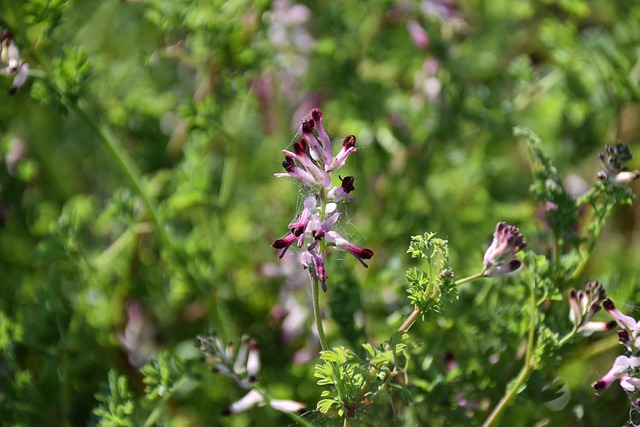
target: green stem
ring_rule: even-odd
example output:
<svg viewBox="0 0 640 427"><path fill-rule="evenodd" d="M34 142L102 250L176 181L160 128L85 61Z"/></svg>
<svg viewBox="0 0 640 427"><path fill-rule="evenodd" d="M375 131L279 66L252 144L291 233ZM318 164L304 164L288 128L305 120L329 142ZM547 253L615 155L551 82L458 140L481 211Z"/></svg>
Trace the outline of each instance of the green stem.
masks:
<svg viewBox="0 0 640 427"><path fill-rule="evenodd" d="M183 377L176 383L174 387L167 391L162 397L156 404L154 408L145 421L142 427L150 427L155 424L162 411L164 407L166 402L170 399L173 394L180 386L187 381L187 377Z"/></svg>
<svg viewBox="0 0 640 427"><path fill-rule="evenodd" d="M475 280L486 277L484 273L484 271L480 272L480 273L466 277L458 280L454 282L454 287L457 287Z"/></svg>
<svg viewBox="0 0 640 427"><path fill-rule="evenodd" d="M592 234L592 237L585 255L580 262L580 263L571 276L571 281L575 280L579 277L589 261L601 233L604 222L605 221L601 220L595 223L596 226ZM581 197L576 204L578 206L585 203L590 203L594 211L593 215L597 214L595 206L595 201L590 201L596 193L596 189L592 188L589 192ZM606 198L604 203L607 203Z"/></svg>
<svg viewBox="0 0 640 427"><path fill-rule="evenodd" d="M487 427L493 426L518 393L523 384L526 382L530 374L531 369L529 363L525 363L514 383L505 394L501 400L485 421L482 426Z"/></svg>
<svg viewBox="0 0 640 427"><path fill-rule="evenodd" d="M572 330L568 333L561 339L558 342L558 347L562 347L563 346L573 338L577 332L577 328L575 325Z"/></svg>
<svg viewBox="0 0 640 427"><path fill-rule="evenodd" d="M156 231L166 248L173 249L173 244L165 228L160 219L155 205L151 198L146 191L142 183L141 175L133 161L110 128L105 125L97 123L94 118L88 111L88 107L84 101L80 100L75 104L70 104L69 107L92 131L96 135L107 151L125 179L141 199L147 211L149 216L155 227ZM43 71L33 69L28 72L31 77L43 80L46 83L54 90L60 94L59 90Z"/></svg>
<svg viewBox="0 0 640 427"><path fill-rule="evenodd" d="M502 414L511 403L528 379L533 369L532 355L534 346L535 334L536 312L537 307L536 305L534 289L535 287L533 274L531 274L530 289L530 308L531 314L529 326L527 347L524 360L524 364L515 381L506 391L503 397L484 422L482 427L489 427L495 425Z"/></svg>
<svg viewBox="0 0 640 427"><path fill-rule="evenodd" d="M314 317L317 330L322 350L325 351L329 349L324 332L321 316L319 302L319 292L318 279L316 276L315 272L312 272L310 280L311 280L312 291L313 309Z"/></svg>
<svg viewBox="0 0 640 427"><path fill-rule="evenodd" d="M420 308L416 306L413 311L405 320L397 330L397 332L404 332L408 331L418 318L421 314ZM453 286L456 287L470 282L474 280L486 277L484 271L477 274L464 278L460 279L455 282Z"/></svg>
<svg viewBox="0 0 640 427"><path fill-rule="evenodd" d="M120 171L129 184L135 191L143 202L149 216L155 227L156 231L166 248L173 248L172 242L165 228L160 219L155 205L143 186L137 167L120 142L108 127L97 123L87 111L87 108L81 100L75 105L71 105L71 109L79 116L98 137L111 156Z"/></svg>

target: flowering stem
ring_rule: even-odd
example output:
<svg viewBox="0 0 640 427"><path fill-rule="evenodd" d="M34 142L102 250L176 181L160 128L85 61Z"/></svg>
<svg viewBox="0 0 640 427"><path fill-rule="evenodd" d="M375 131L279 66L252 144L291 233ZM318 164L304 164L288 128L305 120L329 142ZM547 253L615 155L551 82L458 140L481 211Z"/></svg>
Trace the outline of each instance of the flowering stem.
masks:
<svg viewBox="0 0 640 427"><path fill-rule="evenodd" d="M455 287L471 282L471 281L486 277L484 271L481 272L456 281L455 280L454 287Z"/></svg>
<svg viewBox="0 0 640 427"><path fill-rule="evenodd" d="M535 336L536 312L537 309L534 290L534 278L531 274L530 287L530 318L527 347L524 359L524 364L513 384L509 387L500 401L490 414L481 427L490 427L496 424L502 414L521 390L523 385L525 384L534 368L532 357Z"/></svg>
<svg viewBox="0 0 640 427"><path fill-rule="evenodd" d="M312 272L310 280L311 280L312 291L313 309L314 317L317 330L322 350L325 351L329 349L324 332L321 316L319 302L319 292L318 279L315 273L316 272Z"/></svg>
<svg viewBox="0 0 640 427"><path fill-rule="evenodd" d="M416 306L413 311L405 320L397 330L397 332L404 332L408 331L413 324L417 320L421 313L421 309ZM480 272L480 273L460 279L455 282L453 286L456 287L470 282L474 280L486 277L484 274L484 271Z"/></svg>
<svg viewBox="0 0 640 427"><path fill-rule="evenodd" d="M560 347L564 346L567 342L573 338L577 332L577 327L574 326L572 330L568 333L561 339L558 342L558 346Z"/></svg>

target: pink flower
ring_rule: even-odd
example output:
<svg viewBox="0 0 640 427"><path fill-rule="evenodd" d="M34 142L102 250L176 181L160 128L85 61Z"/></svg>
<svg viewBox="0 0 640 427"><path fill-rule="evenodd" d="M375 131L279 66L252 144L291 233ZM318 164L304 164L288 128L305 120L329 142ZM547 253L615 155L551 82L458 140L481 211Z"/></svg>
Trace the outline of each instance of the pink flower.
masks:
<svg viewBox="0 0 640 427"><path fill-rule="evenodd" d="M336 249L348 252L355 256L362 265L366 268L369 266L364 262L364 259L371 259L374 254L372 250L365 248L361 248L357 246L352 244L345 239L338 233L334 231L329 231L326 236L326 241L331 244L335 245Z"/></svg>
<svg viewBox="0 0 640 427"><path fill-rule="evenodd" d="M420 49L424 49L428 46L429 42L429 38L427 33L424 29L419 23L414 20L410 20L407 24L407 28L414 44Z"/></svg>
<svg viewBox="0 0 640 427"><path fill-rule="evenodd" d="M274 176L279 177L290 177L298 179L304 184L308 186L313 187L317 185L317 183L313 176L307 171L305 169L301 168L295 164L294 157L287 154L282 164L287 172L285 173L275 173Z"/></svg>
<svg viewBox="0 0 640 427"><path fill-rule="evenodd" d="M356 137L353 135L349 135L344 139L341 150L326 168L326 170L331 171L339 168L344 166L349 155L357 150L355 146L356 141Z"/></svg>
<svg viewBox="0 0 640 427"><path fill-rule="evenodd" d="M352 176L348 176L344 178L340 177L341 181L341 186L335 186L328 192L327 197L334 202L338 201L345 198L353 201L353 197L349 193L355 190L353 185L355 178Z"/></svg>
<svg viewBox="0 0 640 427"><path fill-rule="evenodd" d="M640 367L640 357L617 356L611 369L598 381L593 384L593 387L598 395L599 395L611 386L615 380L621 379L625 381L625 385L623 388L627 389L633 386L633 390L635 390L635 385L638 381L631 381L628 375L628 372L636 368Z"/></svg>
<svg viewBox="0 0 640 427"><path fill-rule="evenodd" d="M522 250L526 245L524 238L517 227L510 225L505 222L499 222L496 226L492 243L485 253L483 262L485 267L484 272L485 276L498 276L513 273L519 269L522 263L515 257L516 253Z"/></svg>

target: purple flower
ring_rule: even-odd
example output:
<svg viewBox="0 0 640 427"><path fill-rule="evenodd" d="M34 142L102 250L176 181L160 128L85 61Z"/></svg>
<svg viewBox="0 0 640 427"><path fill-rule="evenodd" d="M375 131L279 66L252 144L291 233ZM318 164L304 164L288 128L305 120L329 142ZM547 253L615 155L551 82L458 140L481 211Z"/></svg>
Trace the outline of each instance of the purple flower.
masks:
<svg viewBox="0 0 640 427"><path fill-rule="evenodd" d="M326 241L331 244L335 245L336 249L348 252L355 256L362 265L366 268L369 266L364 262L364 259L371 259L374 254L372 250L365 248L361 248L357 246L352 244L342 237L341 235L334 231L331 231L326 234Z"/></svg>
<svg viewBox="0 0 640 427"><path fill-rule="evenodd" d="M289 224L289 228L294 235L299 236L304 232L309 222L309 220L314 212L317 204L315 196L310 196L305 199L304 204L304 209L298 220Z"/></svg>
<svg viewBox="0 0 640 427"><path fill-rule="evenodd" d="M9 93L13 95L15 93L25 84L29 73L29 65L24 63L20 55L20 52L11 32L7 30L3 30L1 37L0 48L0 75L9 76L15 76L13 81L9 89Z"/></svg>
<svg viewBox="0 0 640 427"><path fill-rule="evenodd" d="M355 146L356 141L356 137L353 135L348 135L344 140L340 151L336 157L332 159L331 164L327 168L328 171L332 171L341 167L344 166L349 155L357 150Z"/></svg>
<svg viewBox="0 0 640 427"><path fill-rule="evenodd" d="M338 201L345 198L353 201L353 197L349 193L355 190L353 185L355 178L352 176L348 176L344 178L340 178L342 184L339 186L335 186L327 193L327 197L334 202Z"/></svg>
<svg viewBox="0 0 640 427"><path fill-rule="evenodd" d="M321 223L317 228L312 231L312 234L315 240L316 241L312 243L315 247L316 242L324 237L327 233L331 231L334 225L337 221L340 215L340 212L335 212L326 220Z"/></svg>
<svg viewBox="0 0 640 427"><path fill-rule="evenodd" d="M364 260L373 257L373 251L356 246L342 238L333 228L340 217L340 212L336 211L338 202L344 199L352 200L350 193L354 191L354 176L340 177L341 185L333 185L331 175L345 163L350 154L356 151L354 134L345 138L337 155L333 158L331 141L323 124L323 115L319 109L312 109L308 118L300 122L301 139L293 145L293 151L283 150L285 157L283 165L287 173L275 173L276 177L291 177L299 180L305 185L315 190L315 194L307 197L304 203L304 209L297 219L289 224L290 234L274 242L272 246L277 249L281 249L280 258L282 258L288 249L295 243L302 249L306 240L306 250L300 254L300 261L304 268L308 269L312 278L321 282L323 290L327 290L326 282L327 276L325 265L327 247L333 247L338 250L346 251L354 255L363 266L368 267ZM327 245L321 243L326 238Z"/></svg>
<svg viewBox="0 0 640 427"><path fill-rule="evenodd" d="M127 322L124 331L118 333L118 338L128 355L129 362L135 367L140 367L146 363L158 350L158 346L155 338L157 333L154 325L142 305L135 301L130 301L126 304L127 318Z"/></svg>
<svg viewBox="0 0 640 427"><path fill-rule="evenodd" d="M616 321L604 322L592 322L591 319L601 310L603 300L607 297L604 289L598 281L590 281L585 286L585 290L578 290L572 289L569 294L568 302L570 307L569 318L576 327L578 332L588 332L607 331L613 329L616 325Z"/></svg>
<svg viewBox="0 0 640 427"><path fill-rule="evenodd" d="M622 388L629 393L636 393L640 388L640 365L639 348L640 350L639 324L634 318L624 314L617 309L611 300L607 298L602 303L602 305L609 315L613 317L619 326L624 328L618 332L620 343L626 347L627 352L623 355L616 358L611 369L599 380L592 385L598 395L611 386L612 383L619 379ZM632 406L638 404L639 399L632 399Z"/></svg>
<svg viewBox="0 0 640 427"><path fill-rule="evenodd" d="M603 301L603 306L606 311L616 320L621 327L629 331L635 336L638 332L637 328L638 326L637 321L633 317L625 315L617 309L611 300L608 298Z"/></svg>
<svg viewBox="0 0 640 427"><path fill-rule="evenodd" d="M315 247L308 247L309 252L308 252L311 257L311 261L313 264L313 268L316 274L316 276L322 285L322 290L327 293L327 271L324 267L324 254L320 255Z"/></svg>
<svg viewBox="0 0 640 427"><path fill-rule="evenodd" d="M628 391L634 391L639 380L629 375L630 371L632 374L636 368L640 367L640 357L617 356L611 369L599 380L593 384L593 387L598 395L599 395L611 386L615 380L621 380L621 385Z"/></svg>
<svg viewBox="0 0 640 427"><path fill-rule="evenodd" d="M283 257L288 249L298 238L299 237L292 233L281 239L276 240L272 245L273 248L279 249L283 249L279 256L280 260Z"/></svg>
<svg viewBox="0 0 640 427"><path fill-rule="evenodd" d="M307 144L303 138L299 143L294 143L294 153L284 150L283 151L286 156L296 159L314 179L316 184L326 188L331 187L331 177L327 172L317 166L307 153Z"/></svg>
<svg viewBox="0 0 640 427"><path fill-rule="evenodd" d="M325 138L316 137L313 132L316 123L312 120L306 120L301 123L301 130L304 140L308 143L312 157L325 165L330 165L333 160L331 149L331 142L325 132L323 135ZM324 127L320 129L324 131Z"/></svg>
<svg viewBox="0 0 640 427"><path fill-rule="evenodd" d="M510 225L505 222L499 222L496 226L492 243L485 253L483 262L485 267L484 270L484 275L489 276L497 276L509 274L516 272L521 267L522 262L515 257L516 253L522 250L526 245L524 238L517 227Z"/></svg>
<svg viewBox="0 0 640 427"><path fill-rule="evenodd" d="M612 145L606 144L604 149L598 156L605 170L598 172L598 179L602 181L609 181L618 184L624 184L636 180L640 175L640 171L629 171L625 165L632 159L632 155L627 145L622 144Z"/></svg>
<svg viewBox="0 0 640 427"><path fill-rule="evenodd" d="M317 185L316 181L310 173L304 169L296 165L293 157L287 154L282 164L287 172L285 173L275 173L274 176L279 177L290 177L298 179L302 181L305 185L313 187Z"/></svg>
<svg viewBox="0 0 640 427"><path fill-rule="evenodd" d="M414 44L420 49L424 49L428 46L429 42L429 38L427 33L423 27L419 23L414 20L407 21L407 29L409 33Z"/></svg>
<svg viewBox="0 0 640 427"><path fill-rule="evenodd" d="M0 52L0 74L5 75L13 75L18 72L22 64L22 58L21 60L19 49L13 37L12 33L8 30L4 30L1 35Z"/></svg>

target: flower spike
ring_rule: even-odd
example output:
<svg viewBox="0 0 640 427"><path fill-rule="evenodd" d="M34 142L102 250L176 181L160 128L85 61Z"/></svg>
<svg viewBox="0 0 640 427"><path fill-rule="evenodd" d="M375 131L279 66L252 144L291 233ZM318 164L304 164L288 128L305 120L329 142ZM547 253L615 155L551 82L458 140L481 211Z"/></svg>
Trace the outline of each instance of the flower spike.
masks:
<svg viewBox="0 0 640 427"><path fill-rule="evenodd" d="M301 249L300 260L303 267L308 269L313 278L321 283L323 290L327 290L326 280L327 276L325 265L327 248L350 252L365 267L369 267L365 261L372 258L374 254L372 250L359 247L349 242L333 230L341 215L337 210L337 203L343 199L354 200L351 194L355 189L353 176L339 177L340 185L332 184L332 174L345 164L349 155L356 151L356 138L353 134L346 137L338 154L334 157L332 153L331 141L323 124L323 113L318 109L313 109L308 117L300 122L299 130L302 136L293 146L293 151L283 150L286 158L282 164L287 173L275 173L275 177L290 177L299 180L307 187L316 193L305 198L304 208L296 220L288 224L290 234L273 242L272 247L281 250L278 258L283 258L288 249L295 244ZM497 266L497 270L516 269L515 261L501 266Z"/></svg>

